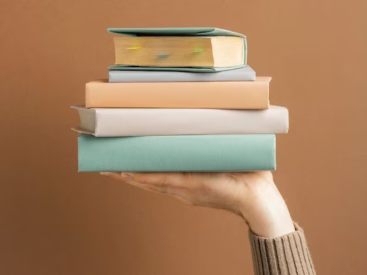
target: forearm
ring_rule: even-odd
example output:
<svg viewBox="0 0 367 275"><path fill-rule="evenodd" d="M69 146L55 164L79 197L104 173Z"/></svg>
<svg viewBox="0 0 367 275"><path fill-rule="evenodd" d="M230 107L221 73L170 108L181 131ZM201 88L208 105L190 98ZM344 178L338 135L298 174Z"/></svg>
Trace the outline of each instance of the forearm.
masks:
<svg viewBox="0 0 367 275"><path fill-rule="evenodd" d="M275 274L280 275L314 275L316 274L308 248L303 230L295 223L295 232L282 236L274 238L267 238L259 236L250 230L249 235L251 246L253 261L255 275Z"/></svg>

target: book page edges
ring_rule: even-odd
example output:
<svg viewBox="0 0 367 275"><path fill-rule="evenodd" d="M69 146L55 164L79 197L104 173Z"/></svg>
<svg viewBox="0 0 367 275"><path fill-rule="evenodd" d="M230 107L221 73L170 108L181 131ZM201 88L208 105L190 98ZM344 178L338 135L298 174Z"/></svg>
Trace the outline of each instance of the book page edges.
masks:
<svg viewBox="0 0 367 275"><path fill-rule="evenodd" d="M84 134L96 136L95 133L81 128L79 127L73 127L70 129L80 134Z"/></svg>
<svg viewBox="0 0 367 275"><path fill-rule="evenodd" d="M73 128L73 130L78 129L77 131L85 133L86 132L89 134L94 134L96 130L97 126L96 110L94 109L89 109L82 106L71 106L71 108L75 109L78 111L80 119L80 125L77 127Z"/></svg>

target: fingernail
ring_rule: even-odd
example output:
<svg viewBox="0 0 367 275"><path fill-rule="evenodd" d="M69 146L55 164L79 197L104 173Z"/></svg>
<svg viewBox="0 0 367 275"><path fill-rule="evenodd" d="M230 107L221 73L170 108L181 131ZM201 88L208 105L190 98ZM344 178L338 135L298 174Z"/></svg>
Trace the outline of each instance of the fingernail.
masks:
<svg viewBox="0 0 367 275"><path fill-rule="evenodd" d="M121 173L121 176L125 177L123 178L127 178L131 179L133 177L132 174L128 173Z"/></svg>
<svg viewBox="0 0 367 275"><path fill-rule="evenodd" d="M110 176L114 174L110 172L109 172L101 172L100 174L103 176Z"/></svg>

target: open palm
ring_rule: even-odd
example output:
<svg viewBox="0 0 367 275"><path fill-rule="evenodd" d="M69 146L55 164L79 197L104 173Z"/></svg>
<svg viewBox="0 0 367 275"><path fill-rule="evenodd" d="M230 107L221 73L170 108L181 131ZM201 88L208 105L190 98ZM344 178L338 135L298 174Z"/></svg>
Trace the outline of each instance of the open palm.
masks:
<svg viewBox="0 0 367 275"><path fill-rule="evenodd" d="M283 235L294 231L294 226L287 208L283 199L275 185L270 171L260 171L258 172L224 173L147 173L105 172L101 173L142 189L153 192L173 196L184 202L195 205L222 209L230 211L243 217L253 231L259 235L271 237L275 235Z"/></svg>

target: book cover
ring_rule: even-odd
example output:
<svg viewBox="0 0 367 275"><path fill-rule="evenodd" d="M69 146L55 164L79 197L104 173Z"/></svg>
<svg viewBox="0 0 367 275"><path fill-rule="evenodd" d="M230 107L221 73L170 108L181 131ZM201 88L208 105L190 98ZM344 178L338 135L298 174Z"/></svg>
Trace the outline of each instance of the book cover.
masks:
<svg viewBox="0 0 367 275"><path fill-rule="evenodd" d="M80 118L80 126L72 129L80 133L91 134L98 137L139 136L192 135L209 135L232 134L276 134L288 132L288 111L285 107L272 106L264 110L236 110L214 109L160 109L146 108L142 109L136 108L92 108L88 109L81 106L71 106L79 112Z"/></svg>
<svg viewBox="0 0 367 275"><path fill-rule="evenodd" d="M109 70L109 82L115 82L119 83L124 82L198 82L207 81L211 82L224 81L252 81L256 80L256 72L248 65L240 69L224 71L215 73L199 73L189 72L167 71L137 71Z"/></svg>
<svg viewBox="0 0 367 275"><path fill-rule="evenodd" d="M209 82L166 82L144 83L109 83L108 80L99 80L90 82L86 84L86 100L85 104L87 108L96 107L119 108L200 108L235 109L267 109L269 104L269 84L272 77L257 77L256 81Z"/></svg>
<svg viewBox="0 0 367 275"><path fill-rule="evenodd" d="M128 137L97 137L81 134L78 138L78 163L80 172L122 171L149 172L209 172L242 171L275 170L276 166L275 147L275 135L218 135L154 136Z"/></svg>

